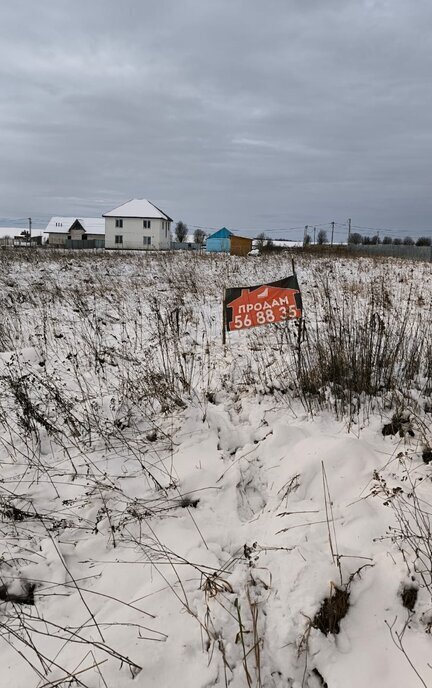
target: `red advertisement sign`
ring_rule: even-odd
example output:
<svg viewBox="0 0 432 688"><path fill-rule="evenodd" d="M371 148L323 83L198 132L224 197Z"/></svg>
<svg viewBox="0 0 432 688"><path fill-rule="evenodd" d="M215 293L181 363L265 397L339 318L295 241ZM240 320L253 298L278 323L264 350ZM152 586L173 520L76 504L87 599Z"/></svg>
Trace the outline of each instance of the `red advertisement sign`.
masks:
<svg viewBox="0 0 432 688"><path fill-rule="evenodd" d="M267 324L280 322L290 319L297 319L302 317L302 308L301 295L296 275L292 275L291 277L271 283L245 288L231 288L226 290L224 305L225 313L226 331L233 331Z"/></svg>

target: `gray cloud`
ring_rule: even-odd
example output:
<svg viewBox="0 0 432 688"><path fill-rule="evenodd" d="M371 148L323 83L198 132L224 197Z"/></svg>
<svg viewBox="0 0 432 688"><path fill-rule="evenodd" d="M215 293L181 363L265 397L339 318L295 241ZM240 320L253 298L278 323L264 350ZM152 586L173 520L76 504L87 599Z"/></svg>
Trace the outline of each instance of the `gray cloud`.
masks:
<svg viewBox="0 0 432 688"><path fill-rule="evenodd" d="M255 0L182 1L104 0L44 0L17 0L0 9L0 84L2 99L0 106L0 217L98 214L133 196L149 197L176 218L206 226L263 229L353 219L357 225L409 228L414 234L430 227L432 206L428 175L432 150L432 133L430 128L432 52L429 36L432 6L424 0L269 0L266 4Z"/></svg>

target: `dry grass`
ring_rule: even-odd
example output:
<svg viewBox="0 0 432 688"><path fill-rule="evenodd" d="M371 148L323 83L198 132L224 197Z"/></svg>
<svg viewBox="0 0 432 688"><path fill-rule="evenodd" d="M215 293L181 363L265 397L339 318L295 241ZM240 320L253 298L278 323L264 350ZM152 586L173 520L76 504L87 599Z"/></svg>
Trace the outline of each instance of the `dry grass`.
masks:
<svg viewBox="0 0 432 688"><path fill-rule="evenodd" d="M108 657L137 673L140 662L128 658L104 640L104 628L96 623L92 593L83 581L74 579L59 550L56 559L67 580L56 584L56 592L75 593L89 620L89 628L64 629L55 617L35 621L31 611L43 595L50 595L53 583L35 575L29 580L21 573L26 564L38 564L41 539L54 542L60 533L75 542L81 537L104 538L109 548L132 547L156 570L179 603L200 624L207 651L220 653L227 683L234 664L226 649L228 642L216 620L215 609L226 608L225 626L236 631L246 685L262 686L261 655L264 639L261 620L266 597L250 581L250 564L242 553L230 563L231 569L215 572L185 561L156 538L152 523L183 510L194 524L194 510L199 507L199 494L183 494L174 469L174 436L185 407L198 407L204 420L209 405L220 391L235 403L242 393L266 394L294 408L300 404L313 414L327 408L350 419L384 408L397 432L409 422L417 434L425 426L426 396L432 387L431 324L429 299L410 288L405 268L396 272L383 261L377 276L366 280L356 269L356 263L348 261L343 272L327 257L304 256L299 263L299 276L308 274L310 282L304 282L305 332L298 350L298 326L293 322L232 336L225 352L220 345L220 299L223 286L277 279L290 271L290 261L282 254L266 257L266 262L198 255L89 253L0 251L0 350L2 354L0 407L1 445L7 471L0 487L1 535L12 543L0 564L0 597L7 602L0 637L31 662L38 677L49 686L73 681L75 675L40 650L47 635L64 643L78 643L95 655L75 673L86 672ZM341 586L332 591L313 621L322 632L336 633L349 604L349 593ZM424 552L424 584L430 586L429 524L419 535L406 529L407 506L400 504L400 531L412 547ZM178 569L187 566L195 572L207 607L202 617L192 609ZM61 500L62 484L72 485L78 496L55 507L36 508L28 493L35 486L47 486L53 500ZM228 580L229 570L240 565L247 567L249 584L233 591ZM120 481L125 477L141 481L142 497L131 497ZM163 633L151 631L151 621L138 632L154 643L164 639ZM281 502L299 485L296 475L280 494ZM95 513L87 519L80 514L91 504ZM10 585L22 580L18 594ZM126 603L117 598L115 607L120 610ZM164 574L169 569L175 582Z"/></svg>

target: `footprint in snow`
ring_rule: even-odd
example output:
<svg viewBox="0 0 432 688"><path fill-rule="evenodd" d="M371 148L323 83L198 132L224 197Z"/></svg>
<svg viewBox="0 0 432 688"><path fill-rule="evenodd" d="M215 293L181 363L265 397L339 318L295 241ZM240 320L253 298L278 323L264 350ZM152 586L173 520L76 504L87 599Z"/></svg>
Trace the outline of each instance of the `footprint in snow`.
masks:
<svg viewBox="0 0 432 688"><path fill-rule="evenodd" d="M237 490L237 511L240 519L245 522L249 520L261 512L267 503L266 496L266 484L262 481L261 466L258 462L254 461L249 463L246 468L240 467L240 479L236 486Z"/></svg>

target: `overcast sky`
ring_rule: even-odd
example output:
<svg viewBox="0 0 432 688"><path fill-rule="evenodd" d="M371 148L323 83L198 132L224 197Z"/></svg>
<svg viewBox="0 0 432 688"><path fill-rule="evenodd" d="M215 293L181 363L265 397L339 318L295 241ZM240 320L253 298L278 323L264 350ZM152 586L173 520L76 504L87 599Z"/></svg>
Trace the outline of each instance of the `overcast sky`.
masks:
<svg viewBox="0 0 432 688"><path fill-rule="evenodd" d="M0 3L0 219L59 215L96 216L133 197L147 197L176 219L195 225L262 231L353 219L353 225L407 229L417 236L432 226L431 162L432 158L432 2L426 0L168 0L18 0Z"/></svg>

